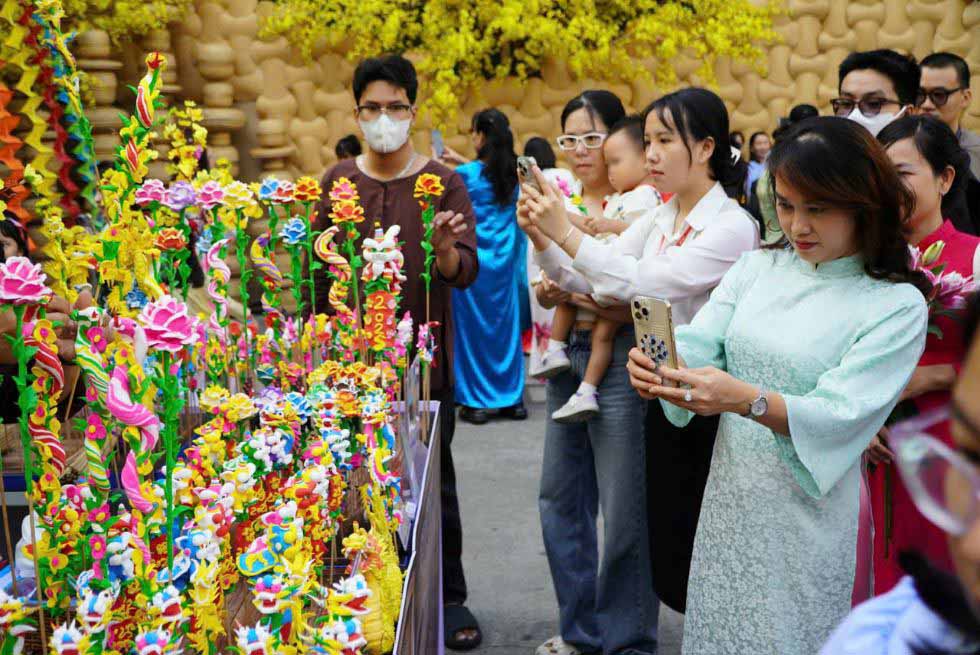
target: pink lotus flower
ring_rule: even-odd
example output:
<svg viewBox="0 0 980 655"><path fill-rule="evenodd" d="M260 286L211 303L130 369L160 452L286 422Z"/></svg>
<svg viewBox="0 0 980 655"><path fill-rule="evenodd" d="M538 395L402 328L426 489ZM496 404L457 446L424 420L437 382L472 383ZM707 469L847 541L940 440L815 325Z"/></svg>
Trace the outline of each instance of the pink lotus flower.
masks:
<svg viewBox="0 0 980 655"><path fill-rule="evenodd" d="M941 276L938 282L938 287L935 299L939 306L946 309L960 309L965 306L965 297L972 289L974 285L971 277L964 277L959 273L954 271Z"/></svg>
<svg viewBox="0 0 980 655"><path fill-rule="evenodd" d="M222 203L224 196L224 190L218 182L212 181L208 181L197 191L197 198L199 206L206 211Z"/></svg>
<svg viewBox="0 0 980 655"><path fill-rule="evenodd" d="M135 192L135 201L137 205L144 206L154 202L161 203L164 201L167 192L163 182L158 179L150 179L145 181L141 187Z"/></svg>
<svg viewBox="0 0 980 655"><path fill-rule="evenodd" d="M147 303L138 318L144 329L148 345L153 348L174 353L180 351L184 346L193 344L197 336L197 320L190 317L186 305L182 302L166 294L158 300Z"/></svg>
<svg viewBox="0 0 980 655"><path fill-rule="evenodd" d="M18 256L9 258L0 267L0 301L17 305L24 304L37 304L46 303L50 298L53 292L45 284L46 276L42 271L40 264L33 264L25 257Z"/></svg>

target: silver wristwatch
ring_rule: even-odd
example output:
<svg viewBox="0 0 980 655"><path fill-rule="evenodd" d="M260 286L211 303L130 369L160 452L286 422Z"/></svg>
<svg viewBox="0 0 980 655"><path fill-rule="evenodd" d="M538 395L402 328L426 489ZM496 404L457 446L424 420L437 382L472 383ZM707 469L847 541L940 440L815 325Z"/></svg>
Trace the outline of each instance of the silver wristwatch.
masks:
<svg viewBox="0 0 980 655"><path fill-rule="evenodd" d="M761 391L758 397L750 403L749 412L743 415L746 417L758 418L767 414L768 410L768 399L765 391Z"/></svg>

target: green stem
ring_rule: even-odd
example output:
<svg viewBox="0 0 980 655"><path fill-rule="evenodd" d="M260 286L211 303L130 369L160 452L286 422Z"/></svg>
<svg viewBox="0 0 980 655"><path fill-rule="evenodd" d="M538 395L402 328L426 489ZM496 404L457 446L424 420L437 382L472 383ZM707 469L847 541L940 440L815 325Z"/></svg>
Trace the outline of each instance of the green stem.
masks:
<svg viewBox="0 0 980 655"><path fill-rule="evenodd" d="M174 542L174 530L173 471L175 466L174 437L174 426L172 418L173 408L173 387L174 381L170 379L170 353L166 351L161 351L160 356L162 371L160 383L163 394L165 424L163 434L166 462L165 490L166 508L166 522L168 569L172 580L173 568Z"/></svg>
<svg viewBox="0 0 980 655"><path fill-rule="evenodd" d="M19 427L24 457L24 471L26 492L28 496L32 495L34 473L33 468L32 445L29 430L29 415L34 411L36 404L35 398L26 398L26 391L28 387L28 378L27 363L29 358L23 337L24 315L26 307L22 305L14 305L13 309L16 320L16 330L12 345L18 361L18 374L15 380L17 388L20 408Z"/></svg>
<svg viewBox="0 0 980 655"><path fill-rule="evenodd" d="M249 239L248 234L242 227L242 211L238 208L237 212L236 243L236 257L239 264L240 274L239 280L240 296L243 308L243 336L246 346L246 354L249 359L249 369L240 376L240 381L244 392L249 372L255 368L255 358L250 343L250 336L248 328L249 297L248 288L248 283L250 276L247 266L246 250L248 246Z"/></svg>

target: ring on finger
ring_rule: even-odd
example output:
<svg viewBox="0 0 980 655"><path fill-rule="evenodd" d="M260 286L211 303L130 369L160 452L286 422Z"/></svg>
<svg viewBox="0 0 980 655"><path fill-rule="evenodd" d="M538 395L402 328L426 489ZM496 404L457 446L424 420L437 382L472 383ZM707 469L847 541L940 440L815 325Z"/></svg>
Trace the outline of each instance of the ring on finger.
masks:
<svg viewBox="0 0 980 655"><path fill-rule="evenodd" d="M685 402L689 402L688 403L692 402L693 397L690 389L689 389L685 391L684 398Z"/></svg>

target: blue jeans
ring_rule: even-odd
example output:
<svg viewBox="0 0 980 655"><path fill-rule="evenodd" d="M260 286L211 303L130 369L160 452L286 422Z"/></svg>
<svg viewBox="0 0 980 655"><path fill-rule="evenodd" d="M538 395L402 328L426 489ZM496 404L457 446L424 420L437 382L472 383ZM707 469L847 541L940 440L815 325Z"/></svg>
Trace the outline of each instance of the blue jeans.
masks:
<svg viewBox="0 0 980 655"><path fill-rule="evenodd" d="M559 605L561 637L584 652L600 651L606 655L651 655L657 651L658 600L651 585L646 506L644 420L645 403L630 386L625 366L629 349L635 344L632 329L625 327L616 335L613 360L598 390L600 414L586 423L560 424L548 418L539 504L544 542ZM575 392L585 371L591 349L590 332L576 331L571 335L568 353L572 368L548 382L547 399L549 416ZM604 523L604 552L600 563L598 554L596 518L601 506Z"/></svg>

